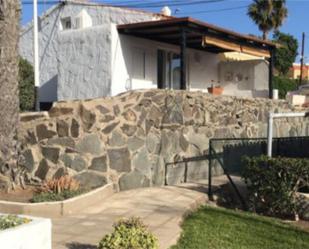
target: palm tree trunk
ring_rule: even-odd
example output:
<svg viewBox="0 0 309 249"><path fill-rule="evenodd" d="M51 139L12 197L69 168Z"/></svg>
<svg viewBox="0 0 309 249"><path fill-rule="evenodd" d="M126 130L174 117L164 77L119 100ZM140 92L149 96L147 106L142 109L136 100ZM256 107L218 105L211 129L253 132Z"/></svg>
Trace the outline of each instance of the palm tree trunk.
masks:
<svg viewBox="0 0 309 249"><path fill-rule="evenodd" d="M267 40L268 38L268 31L263 31L263 40Z"/></svg>
<svg viewBox="0 0 309 249"><path fill-rule="evenodd" d="M0 0L0 188L8 188L13 186L16 180L18 152L17 151L17 129L19 121L19 108L18 73L18 44L19 32L20 10L20 5L19 0Z"/></svg>

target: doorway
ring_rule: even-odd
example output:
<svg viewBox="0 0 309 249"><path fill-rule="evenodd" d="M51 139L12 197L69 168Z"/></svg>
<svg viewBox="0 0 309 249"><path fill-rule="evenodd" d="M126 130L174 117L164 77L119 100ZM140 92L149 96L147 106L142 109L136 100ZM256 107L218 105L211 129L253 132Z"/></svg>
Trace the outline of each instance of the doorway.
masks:
<svg viewBox="0 0 309 249"><path fill-rule="evenodd" d="M180 54L174 52L162 50L158 50L157 58L159 59L157 60L158 66L158 88L165 89L181 89L180 78L181 63Z"/></svg>

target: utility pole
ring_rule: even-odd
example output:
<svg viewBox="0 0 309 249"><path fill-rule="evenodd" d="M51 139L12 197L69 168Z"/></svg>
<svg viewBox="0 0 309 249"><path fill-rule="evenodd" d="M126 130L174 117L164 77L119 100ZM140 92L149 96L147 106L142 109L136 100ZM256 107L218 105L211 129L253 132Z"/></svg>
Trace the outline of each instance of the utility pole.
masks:
<svg viewBox="0 0 309 249"><path fill-rule="evenodd" d="M302 46L301 57L301 61L300 74L299 85L301 85L303 80L303 74L304 58L305 42L305 34L303 31L302 36Z"/></svg>
<svg viewBox="0 0 309 249"><path fill-rule="evenodd" d="M37 0L33 0L33 51L34 69L35 97L35 110L38 111L40 110L39 101L39 93L40 81L39 62L39 53L38 34L38 9Z"/></svg>

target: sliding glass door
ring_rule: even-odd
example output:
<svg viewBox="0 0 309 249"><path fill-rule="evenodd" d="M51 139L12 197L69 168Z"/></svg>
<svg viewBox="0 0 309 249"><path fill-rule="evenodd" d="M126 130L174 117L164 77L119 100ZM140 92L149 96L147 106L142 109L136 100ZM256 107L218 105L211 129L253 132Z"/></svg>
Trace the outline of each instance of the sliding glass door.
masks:
<svg viewBox="0 0 309 249"><path fill-rule="evenodd" d="M180 55L177 53L167 51L163 50L158 50L158 88L169 89L180 89Z"/></svg>

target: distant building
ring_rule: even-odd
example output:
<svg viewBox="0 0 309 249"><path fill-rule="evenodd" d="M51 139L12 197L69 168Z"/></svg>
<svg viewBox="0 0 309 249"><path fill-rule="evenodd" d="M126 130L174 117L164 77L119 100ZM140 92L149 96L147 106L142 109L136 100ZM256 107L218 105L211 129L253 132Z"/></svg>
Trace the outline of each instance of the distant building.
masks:
<svg viewBox="0 0 309 249"><path fill-rule="evenodd" d="M295 79L299 79L300 77L301 69L301 65L298 63L294 63L292 67L290 68L289 77ZM308 80L309 78L309 64L304 64L303 67L303 78L304 80Z"/></svg>

